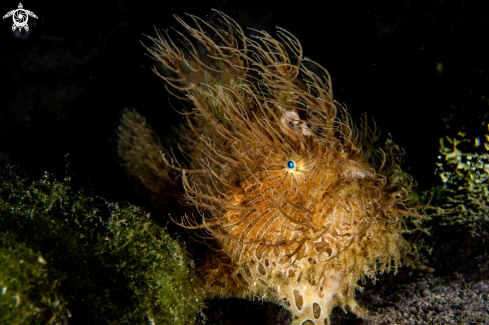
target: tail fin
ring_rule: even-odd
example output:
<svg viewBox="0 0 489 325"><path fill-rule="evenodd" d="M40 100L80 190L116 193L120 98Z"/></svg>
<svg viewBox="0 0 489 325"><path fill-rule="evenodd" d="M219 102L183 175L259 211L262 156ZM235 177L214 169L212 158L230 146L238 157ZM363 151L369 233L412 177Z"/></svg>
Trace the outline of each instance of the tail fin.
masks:
<svg viewBox="0 0 489 325"><path fill-rule="evenodd" d="M122 159L123 164L131 177L136 179L153 194L160 194L165 191L169 191L177 184L169 175L169 168L162 158L162 148L159 140L145 120L139 113L132 109L126 109L123 112L120 125L118 129L118 145L117 150L119 155Z"/></svg>

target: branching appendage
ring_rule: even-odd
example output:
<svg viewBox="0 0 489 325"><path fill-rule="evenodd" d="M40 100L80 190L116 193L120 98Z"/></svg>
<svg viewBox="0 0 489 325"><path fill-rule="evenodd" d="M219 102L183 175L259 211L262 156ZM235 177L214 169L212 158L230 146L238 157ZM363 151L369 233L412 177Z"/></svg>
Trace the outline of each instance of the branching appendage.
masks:
<svg viewBox="0 0 489 325"><path fill-rule="evenodd" d="M410 245L402 237L406 218L419 218L419 210L408 202L413 181L399 166L402 153L390 139L383 150L372 148L379 134L376 126L368 127L367 120L359 130L354 127L345 108L333 100L330 75L323 67L303 57L301 44L293 35L279 28L277 39L262 31L254 31L257 35L247 39L240 27L226 15L218 12L222 24L211 24L191 15L195 28L177 17L189 36L179 33L181 47L166 34L160 32L148 52L174 74L162 76L170 87L180 92L178 96L189 101L191 106L185 112L188 122L181 127L182 149L188 160L184 168L164 158L167 168L177 169L182 179L187 203L196 206L200 213L193 222L188 221L182 226L206 231L215 240L218 252L210 254L201 269L206 296L226 296L257 297L278 303L289 309L295 317L294 324L326 324L333 306L340 306L361 316L365 314L355 301L355 291L360 288L358 282L398 268ZM314 64L324 74L318 77L309 67Z"/></svg>

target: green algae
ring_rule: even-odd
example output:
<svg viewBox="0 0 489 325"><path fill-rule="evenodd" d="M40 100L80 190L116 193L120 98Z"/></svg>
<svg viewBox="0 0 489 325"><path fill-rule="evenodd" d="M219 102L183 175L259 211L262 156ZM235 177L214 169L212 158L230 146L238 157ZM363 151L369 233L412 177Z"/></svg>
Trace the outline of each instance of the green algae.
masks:
<svg viewBox="0 0 489 325"><path fill-rule="evenodd" d="M0 234L0 324L63 324L69 315L64 298L60 293L60 278L54 279L50 274L43 256L29 248L23 243L17 242L11 234Z"/></svg>
<svg viewBox="0 0 489 325"><path fill-rule="evenodd" d="M8 249L2 249L2 262L9 265L10 278L22 276L19 269L12 266L19 257L12 252L19 250L32 257L21 272L33 272L44 279L45 285L35 289L38 297L56 297L59 301L55 307L53 303L44 306L44 313L56 315L60 320L70 316L69 324L194 324L204 302L194 284L196 283L193 264L182 246L168 235L164 229L154 224L144 210L128 204L110 203L100 198L96 198L71 188L69 180L59 181L53 179L47 174L39 181L30 182L10 167L0 179L0 235L8 234L11 244L7 245ZM20 324L56 324L56 322L39 322L33 318L23 320ZM15 317L15 308L2 306L1 313ZM39 265L35 261L40 255L45 264Z"/></svg>
<svg viewBox="0 0 489 325"><path fill-rule="evenodd" d="M439 161L436 172L443 184L439 189L440 195L440 214L443 220L442 225L460 225L467 226L471 231L476 233L479 226L489 221L489 135L482 134L474 138L469 137L466 133L460 132L455 136L448 136L440 139ZM489 124L483 122L482 125L489 129Z"/></svg>

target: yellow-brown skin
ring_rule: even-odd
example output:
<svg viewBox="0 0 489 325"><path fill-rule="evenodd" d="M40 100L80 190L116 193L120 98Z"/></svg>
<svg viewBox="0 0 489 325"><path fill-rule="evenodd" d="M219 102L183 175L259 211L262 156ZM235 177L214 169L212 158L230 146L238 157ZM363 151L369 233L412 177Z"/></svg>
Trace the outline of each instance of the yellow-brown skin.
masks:
<svg viewBox="0 0 489 325"><path fill-rule="evenodd" d="M199 216L185 219L181 225L193 229L204 229L214 239L218 249L209 253L207 261L200 270L206 296L233 296L264 299L283 305L295 316L294 324L328 324L331 308L338 306L364 316L354 298L357 282L386 271L396 270L409 247L402 235L407 217L419 217L418 208L408 203L413 180L399 168L400 149L389 139L384 150L371 147L378 136L377 128L370 129L365 122L360 129L354 128L345 109L333 100L330 77L325 69L303 57L301 45L295 37L282 29L278 30L279 41L258 30L254 39L246 38L238 24L220 12L221 25L208 24L194 16L195 29L178 18L190 36L179 35L186 49L182 50L165 34L153 39L155 46L147 50L173 74L162 76L169 85L183 93L179 96L192 104L184 113L188 121L180 128L181 150L188 159L186 167L163 153L161 157L166 166L146 162L144 158L155 154L147 139L138 139L131 130L131 122L140 119L135 112L126 112L120 131L119 152L131 173L152 187L151 182L165 180L172 171L182 176L186 202L198 208ZM314 65L325 74L320 78L306 67ZM133 152L151 151L136 159ZM132 145L143 149L126 153ZM147 127L143 119L139 126Z"/></svg>

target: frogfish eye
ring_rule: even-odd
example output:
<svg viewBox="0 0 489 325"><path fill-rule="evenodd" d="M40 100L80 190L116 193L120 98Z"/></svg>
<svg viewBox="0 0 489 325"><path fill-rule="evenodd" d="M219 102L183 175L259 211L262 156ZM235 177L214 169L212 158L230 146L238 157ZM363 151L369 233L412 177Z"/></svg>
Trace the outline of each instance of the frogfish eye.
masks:
<svg viewBox="0 0 489 325"><path fill-rule="evenodd" d="M294 162L290 160L289 159L287 166L288 164L288 168L290 169L293 169L295 166Z"/></svg>

